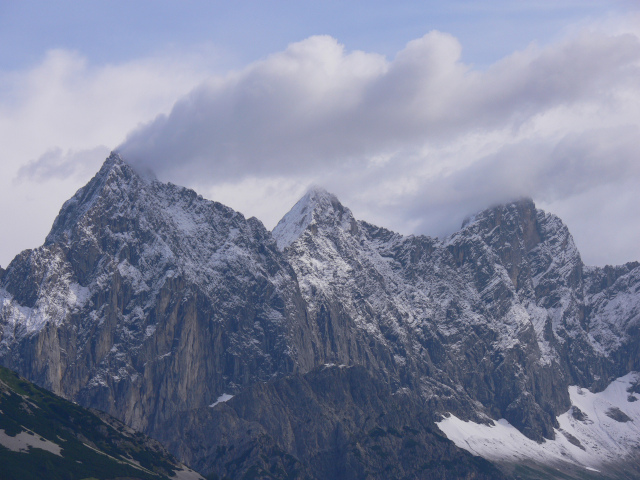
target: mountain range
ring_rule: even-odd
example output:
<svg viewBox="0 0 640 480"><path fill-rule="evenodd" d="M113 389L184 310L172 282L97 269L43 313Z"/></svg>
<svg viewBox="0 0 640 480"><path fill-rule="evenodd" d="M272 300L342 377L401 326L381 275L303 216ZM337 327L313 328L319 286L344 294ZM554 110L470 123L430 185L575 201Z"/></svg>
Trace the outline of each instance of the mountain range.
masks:
<svg viewBox="0 0 640 480"><path fill-rule="evenodd" d="M530 198L495 206L466 219L460 230L446 238L399 234L355 218L335 196L319 188L311 189L270 232L260 223L191 190L142 175L113 152L93 179L64 204L43 246L20 253L0 274L0 363L55 394L110 415L161 442L176 458L210 478L640 478L640 374L640 263L601 267L585 266L566 226L558 217L538 209Z"/></svg>

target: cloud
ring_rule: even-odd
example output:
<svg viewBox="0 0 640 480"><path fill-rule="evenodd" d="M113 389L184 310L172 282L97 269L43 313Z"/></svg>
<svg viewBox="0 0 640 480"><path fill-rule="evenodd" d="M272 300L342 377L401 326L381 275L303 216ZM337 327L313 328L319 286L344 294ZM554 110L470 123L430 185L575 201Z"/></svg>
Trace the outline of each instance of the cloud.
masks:
<svg viewBox="0 0 640 480"><path fill-rule="evenodd" d="M178 97L201 81L205 75L178 58L150 58L118 64L93 66L78 52L57 49L48 51L40 63L24 71L0 72L0 135L5 151L10 148L22 157L27 151L31 160L56 145L62 148L93 148L97 145L115 146L128 132L141 122L148 121L160 112L169 110ZM13 166L25 160L21 158L12 160Z"/></svg>
<svg viewBox="0 0 640 480"><path fill-rule="evenodd" d="M535 137L502 146L494 153L481 157L466 167L424 179L413 192L402 195L402 202L405 206L403 216L405 220L416 219L413 230L420 231L430 231L436 234L447 234L458 228L464 217L478 209L478 205L487 206L508 201L524 196L534 197L539 203L553 206L606 186L627 185L631 178L640 180L640 164L637 151L640 151L640 128L636 126L594 129L565 135L558 140ZM398 207L394 206L386 212L390 214Z"/></svg>
<svg viewBox="0 0 640 480"><path fill-rule="evenodd" d="M17 173L16 180L22 182L30 180L36 182L45 182L54 179L65 179L78 176L84 178L88 174L92 174L99 169L101 164L110 153L110 149L105 146L100 146L92 149L76 151L68 149L65 153L60 147L55 147L47 151L38 158L20 167Z"/></svg>
<svg viewBox="0 0 640 480"><path fill-rule="evenodd" d="M301 173L334 166L349 158L366 163L371 155L418 147L430 142L452 141L458 136L474 130L482 131L509 126L516 128L534 116L552 108L596 100L611 93L612 88L630 83L636 78L640 47L637 37L629 34L616 36L590 33L543 50L533 48L512 55L481 73L460 62L461 47L455 38L439 32L432 32L419 39L412 41L390 62L378 55L347 51L331 37L311 37L240 72L202 85L177 103L169 115L162 115L130 135L119 148L132 162L151 162L156 169L191 171L197 176L204 169L229 178L245 176L249 173Z"/></svg>
<svg viewBox="0 0 640 480"><path fill-rule="evenodd" d="M353 113L368 82L387 66L380 55L357 52L346 54L343 47L330 37L313 37L305 41L292 45L286 50L235 74L203 84L177 103L169 115L161 115L155 121L130 135L119 149L130 161L152 165L156 170L169 171L172 178L200 176L203 171L229 179L243 177L248 174L269 174L283 172L301 172L313 168L336 165L347 154L360 151L362 138L343 131L344 119Z"/></svg>
<svg viewBox="0 0 640 480"><path fill-rule="evenodd" d="M12 207L0 209L0 219L5 235L0 236L0 264L5 265L21 250L41 244L61 205L96 172L108 152L142 121L150 121L160 112L168 112L177 99L203 81L212 72L203 70L199 56L181 55L177 52L118 64L93 65L78 52L57 49L47 52L39 62L21 70L0 70L0 184L0 203Z"/></svg>
<svg viewBox="0 0 640 480"><path fill-rule="evenodd" d="M287 185L289 194L315 182L333 190L360 216L407 233L446 234L456 229L463 217L479 209L525 195L558 210L579 196L640 181L640 84L640 35L627 21L607 19L607 26L584 26L552 44L527 47L480 71L461 61L462 46L454 36L435 31L411 42L391 60L374 53L350 51L330 36L311 37L242 70L208 80L178 101L171 111L132 131L118 149L127 159L173 181L208 189L247 213L264 212L265 198L257 208L254 200L241 200L243 187L260 183ZM637 236L610 256L617 261L640 257ZM597 258L602 246L581 237L578 242L588 260ZM260 218L271 227L284 212L277 207ZM638 194L624 192L625 202L639 201ZM598 218L569 219L577 225Z"/></svg>
<svg viewBox="0 0 640 480"><path fill-rule="evenodd" d="M618 263L639 258L640 153L640 33L634 20L609 18L605 23L572 29L566 37L544 46L532 45L482 69L461 61L463 45L450 34L434 31L410 42L391 59L373 52L351 51L330 36L313 36L237 71L211 76L211 63L198 57L174 54L109 65L93 65L78 52L52 50L37 64L23 71L0 71L0 168L0 201L16 206L0 213L0 221L12 235L5 235L0 246L0 263L4 264L22 248L40 244L59 206L91 176L108 147L116 146L130 162L155 171L159 178L194 187L203 194L262 220L271 228L311 183L333 190L356 216L404 233L444 235L456 229L465 216L490 205L525 195L532 196L541 206L560 215L569 224L587 263ZM622 232L615 239L602 231ZM603 226L594 235L593 225Z"/></svg>

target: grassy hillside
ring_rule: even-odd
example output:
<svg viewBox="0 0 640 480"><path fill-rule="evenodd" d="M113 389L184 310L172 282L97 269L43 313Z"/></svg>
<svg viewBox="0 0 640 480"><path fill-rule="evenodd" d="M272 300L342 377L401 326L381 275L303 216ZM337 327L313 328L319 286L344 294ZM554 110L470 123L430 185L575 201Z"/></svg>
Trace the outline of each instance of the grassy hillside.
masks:
<svg viewBox="0 0 640 480"><path fill-rule="evenodd" d="M156 442L100 412L86 410L26 381L10 370L0 367L0 479L38 480L45 478L53 480L98 479L102 480L120 478L153 480L170 479L195 480L203 477L181 465Z"/></svg>

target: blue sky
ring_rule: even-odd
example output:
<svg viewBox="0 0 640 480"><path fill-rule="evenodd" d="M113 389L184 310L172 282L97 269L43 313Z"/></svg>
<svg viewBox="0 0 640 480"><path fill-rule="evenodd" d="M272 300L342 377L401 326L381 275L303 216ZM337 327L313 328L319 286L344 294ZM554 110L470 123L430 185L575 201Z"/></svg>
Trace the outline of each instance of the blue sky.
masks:
<svg viewBox="0 0 640 480"><path fill-rule="evenodd" d="M637 1L394 1L235 1L68 1L0 2L0 165L0 202L12 207L1 209L0 264L4 266L21 250L41 245L61 204L93 175L110 149L118 147L129 160L153 169L160 178L193 187L200 193L262 220L270 229L310 184L320 184L337 194L356 216L407 233L450 234L464 216L487 206L524 195L532 196L538 205L561 216L569 226L587 263L606 264L640 259L640 158L640 87L640 25Z"/></svg>
<svg viewBox="0 0 640 480"><path fill-rule="evenodd" d="M160 53L168 49L210 48L219 51L223 61L222 67L238 67L285 48L290 43L317 34L330 35L354 50L359 49L392 56L410 40L419 37L432 30L440 30L456 36L464 46L463 61L479 65L485 65L526 46L533 41L545 43L562 34L563 30L586 20L624 13L633 8L633 2L620 0L592 1L470 1L350 1L320 0L282 1L187 1L118 0L81 2L65 0L37 1L0 1L0 64L5 68L14 69L38 62L47 50L58 48L79 51L94 64L120 62Z"/></svg>

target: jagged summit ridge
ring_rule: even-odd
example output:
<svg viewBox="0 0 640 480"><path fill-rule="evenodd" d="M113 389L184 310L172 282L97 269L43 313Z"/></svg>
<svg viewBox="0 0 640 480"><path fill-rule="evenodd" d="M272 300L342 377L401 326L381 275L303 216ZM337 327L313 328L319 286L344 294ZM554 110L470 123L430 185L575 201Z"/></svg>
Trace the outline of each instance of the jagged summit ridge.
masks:
<svg viewBox="0 0 640 480"><path fill-rule="evenodd" d="M45 244L52 244L63 240L68 241L72 231L82 219L100 200L105 201L107 196L112 201L116 191L119 190L138 187L141 183L145 183L144 179L137 174L132 167L123 160L118 153L112 152L107 158L100 169L87 185L79 189L73 197L64 203L59 214L54 221L51 231L45 240Z"/></svg>
<svg viewBox="0 0 640 480"><path fill-rule="evenodd" d="M343 206L335 195L330 193L324 189L316 186L311 188L278 223L272 232L279 249L283 250L299 238L309 228L313 233L317 233L319 226L325 228L338 227L348 231L355 227L355 221L349 209Z"/></svg>
<svg viewBox="0 0 640 480"><path fill-rule="evenodd" d="M600 385L603 370L610 369L609 361L601 358L586 318L582 260L568 230L559 218L536 208L532 199L523 199L482 210L459 231L442 240L421 236L404 236L355 220L352 229L336 228L334 204L316 202L313 219L325 208L324 222L306 225L285 252L295 271L310 312L321 326L327 324L326 316L350 318L355 332L366 332L382 348L392 352L389 360L380 366L393 385L402 375L416 378L424 397L435 398L455 392L456 401L470 406L464 413L494 418L497 406L501 415L532 439L553 438L555 417L570 406L567 387L571 384ZM476 381L472 373L481 370L492 380L489 387ZM602 323L595 319L592 324L598 338L604 337ZM340 357L350 346L336 346L333 354ZM501 365L493 365L487 358L503 358ZM488 410L478 407L477 398L483 398ZM371 362L366 353L357 362ZM512 378L506 382L503 376L507 371ZM298 206L308 205L308 198Z"/></svg>
<svg viewBox="0 0 640 480"><path fill-rule="evenodd" d="M361 367L388 386L393 397L406 396L430 416L452 414L461 419L479 422L504 419L534 441L558 437L558 418L571 408L570 384L601 390L613 379L640 367L638 344L640 269L637 263L611 269L585 268L566 226L556 217L537 209L530 198L483 210L447 239L415 235L404 236L359 220L333 195L317 187L306 193L270 234L260 222L201 197L191 190L141 176L117 155L111 155L93 180L64 205L45 246L20 254L0 277L0 362L82 404L102 409L164 441L174 441L177 434L204 442L213 435L224 436L224 430L207 431L197 416L185 432L179 425L195 412L205 418L229 405L210 407L223 393L237 397L265 381L301 375L327 363ZM275 432L271 451L298 455L287 436ZM178 450L180 456L201 461L208 450L195 444L192 450ZM226 457L231 462L246 449L236 444ZM278 401L267 392L255 401L269 405ZM320 416L309 417L308 431L317 431ZM332 439L340 432L328 431Z"/></svg>
<svg viewBox="0 0 640 480"><path fill-rule="evenodd" d="M152 432L154 419L213 402L224 392L236 392L242 385L294 370L297 360L304 364L307 347L298 355L288 344L292 320L303 316L294 279L268 231L258 220L249 219L222 204L204 199L189 189L144 178L114 153L89 183L64 205L44 246L21 254L9 266L0 283L0 356L3 362L59 394L110 412L133 426ZM38 355L24 356L21 349L37 336L44 344ZM160 407L156 404L158 397L164 398Z"/></svg>
<svg viewBox="0 0 640 480"><path fill-rule="evenodd" d="M463 229L474 222L490 217L501 216L510 211L513 213L516 211L521 214L528 211L536 211L536 206L533 199L529 197L522 197L507 202L494 204L475 213L466 217L462 222L461 229Z"/></svg>

